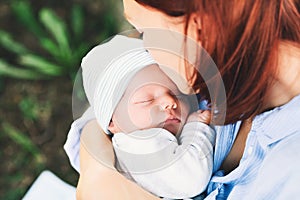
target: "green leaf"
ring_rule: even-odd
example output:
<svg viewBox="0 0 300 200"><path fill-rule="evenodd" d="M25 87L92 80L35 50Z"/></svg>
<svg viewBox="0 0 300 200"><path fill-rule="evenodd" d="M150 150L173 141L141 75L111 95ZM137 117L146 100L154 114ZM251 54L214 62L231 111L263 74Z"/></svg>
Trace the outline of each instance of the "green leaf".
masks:
<svg viewBox="0 0 300 200"><path fill-rule="evenodd" d="M42 155L39 150L31 140L30 138L20 131L8 123L4 122L0 125L2 125L4 131L12 140L18 144L25 150L29 152L34 156L36 160L43 160L42 157Z"/></svg>
<svg viewBox="0 0 300 200"><path fill-rule="evenodd" d="M37 20L36 16L34 16L34 13L28 1L22 0L24 1L18 1L14 0L16 1L12 1L11 6L13 12L19 21L28 29L32 32L39 38L45 37L44 36L45 34L42 27Z"/></svg>
<svg viewBox="0 0 300 200"><path fill-rule="evenodd" d="M56 76L64 74L63 73L62 67L58 66L59 65L54 64L43 58L35 55L29 54L25 55L22 55L20 58L20 64L33 68L44 74L52 76Z"/></svg>
<svg viewBox="0 0 300 200"><path fill-rule="evenodd" d="M18 68L11 65L5 62L4 60L0 59L0 76L6 76L19 79L27 79L32 80L43 79L44 77L43 75L39 73L32 70Z"/></svg>
<svg viewBox="0 0 300 200"><path fill-rule="evenodd" d="M62 19L55 14L52 10L45 8L43 8L40 12L40 19L43 24L56 40L59 46L63 51L62 53L66 54L70 54L70 49L68 41L68 35L66 29L66 25Z"/></svg>
<svg viewBox="0 0 300 200"><path fill-rule="evenodd" d="M44 39L40 40L40 43L43 48L50 54L56 58L57 58L61 57L60 50L59 52L59 47L51 40L48 38L42 38Z"/></svg>
<svg viewBox="0 0 300 200"><path fill-rule="evenodd" d="M23 97L21 101L19 103L19 107L22 112L23 117L30 120L37 120L38 118L38 110L37 108L38 106L35 100L27 97Z"/></svg>
<svg viewBox="0 0 300 200"><path fill-rule="evenodd" d="M78 5L74 5L72 8L71 15L71 24L73 32L74 32L75 38L77 38L77 39L81 37L84 29L84 17L82 9L82 7Z"/></svg>
<svg viewBox="0 0 300 200"><path fill-rule="evenodd" d="M60 49L57 45L56 43L55 43L51 40L47 38L44 38L40 43L43 48L53 57L55 61L61 65L68 67L69 67L70 63L74 62L74 53L67 55L63 54Z"/></svg>
<svg viewBox="0 0 300 200"><path fill-rule="evenodd" d="M89 50L90 48L91 50L91 45L89 45L86 43L82 42L81 45L80 43L76 49L74 49L73 56L75 60L80 61L83 57Z"/></svg>
<svg viewBox="0 0 300 200"><path fill-rule="evenodd" d="M6 49L12 52L19 54L23 54L28 52L29 50L21 44L15 41L12 37L12 35L4 31L1 31L0 29L0 45L4 47Z"/></svg>

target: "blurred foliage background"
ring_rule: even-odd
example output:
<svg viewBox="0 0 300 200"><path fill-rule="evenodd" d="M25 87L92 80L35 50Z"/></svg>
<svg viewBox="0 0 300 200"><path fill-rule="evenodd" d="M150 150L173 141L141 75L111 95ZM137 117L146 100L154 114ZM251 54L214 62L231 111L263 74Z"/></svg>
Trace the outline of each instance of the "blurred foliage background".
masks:
<svg viewBox="0 0 300 200"><path fill-rule="evenodd" d="M71 167L63 149L64 143L73 118L72 107L72 93L74 80L79 69L82 57L94 46L117 33L130 28L123 17L122 10L122 0L42 0L0 0L0 144L1 148L0 155L1 162L0 169L0 199L21 199L37 176L44 170L48 169L65 181L73 185L77 184L78 174Z"/></svg>

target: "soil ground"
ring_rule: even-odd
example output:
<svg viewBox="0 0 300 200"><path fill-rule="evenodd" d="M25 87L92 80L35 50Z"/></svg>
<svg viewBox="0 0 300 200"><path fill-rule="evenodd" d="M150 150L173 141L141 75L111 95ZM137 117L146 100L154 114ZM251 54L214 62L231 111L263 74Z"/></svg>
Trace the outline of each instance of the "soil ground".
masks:
<svg viewBox="0 0 300 200"><path fill-rule="evenodd" d="M8 200L21 198L41 172L46 169L51 171L69 184L76 185L78 178L78 173L70 166L69 161L63 149L63 145L66 139L68 131L73 120L72 105L72 99L73 83L69 76L63 76L49 80L34 81L14 79L9 77L3 77L0 74L0 157L1 161L0 170L0 199ZM43 1L35 0L31 0L34 11L46 6L54 9L63 17L70 7L71 3L79 3L83 6L90 18L89 22L100 20L106 17L101 17L101 12L110 13L113 11L104 8L108 1L98 0L65 0L57 1L49 0ZM36 50L37 46L28 33L16 23L8 6L9 1L5 0L0 0L0 29L8 31L14 34L16 40L21 42L26 46ZM116 25L111 26L112 21L96 24L96 29L88 30L87 34L92 33L102 35L101 31L106 31L106 34L113 34L104 27L116 27ZM12 62L15 58L8 54L0 46L0 59L4 58ZM116 4L121 4L121 1L116 1Z"/></svg>

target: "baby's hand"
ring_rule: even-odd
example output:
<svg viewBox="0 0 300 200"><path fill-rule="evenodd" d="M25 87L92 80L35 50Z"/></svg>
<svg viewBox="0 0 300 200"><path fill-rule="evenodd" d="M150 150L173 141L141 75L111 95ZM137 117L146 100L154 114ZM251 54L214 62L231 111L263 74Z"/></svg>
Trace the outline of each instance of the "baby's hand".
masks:
<svg viewBox="0 0 300 200"><path fill-rule="evenodd" d="M187 120L187 122L201 122L207 124L209 124L211 119L211 112L208 110L199 110L190 114Z"/></svg>

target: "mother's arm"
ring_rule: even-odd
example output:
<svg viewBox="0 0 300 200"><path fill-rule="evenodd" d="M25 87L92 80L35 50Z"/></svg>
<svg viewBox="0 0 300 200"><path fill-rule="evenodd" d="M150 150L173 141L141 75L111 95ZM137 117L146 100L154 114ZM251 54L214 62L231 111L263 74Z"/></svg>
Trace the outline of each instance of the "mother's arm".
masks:
<svg viewBox="0 0 300 200"><path fill-rule="evenodd" d="M128 200L136 199L155 200L159 199L143 189L133 182L127 179L115 170L113 166L113 158L114 158L112 146L110 139L103 133L95 120L88 123L84 128L82 132L80 150L80 176L77 188L77 199L86 199L91 200L95 199Z"/></svg>

